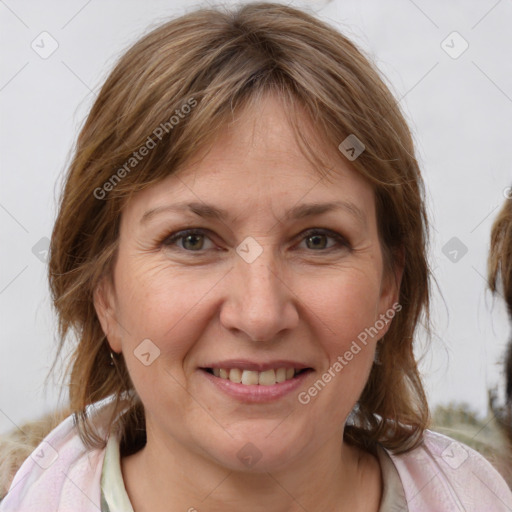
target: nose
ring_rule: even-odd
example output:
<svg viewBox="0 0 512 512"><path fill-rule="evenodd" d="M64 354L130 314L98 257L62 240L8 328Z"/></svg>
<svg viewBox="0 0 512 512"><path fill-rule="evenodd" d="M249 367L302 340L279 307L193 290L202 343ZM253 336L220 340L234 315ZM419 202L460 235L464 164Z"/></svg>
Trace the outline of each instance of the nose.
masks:
<svg viewBox="0 0 512 512"><path fill-rule="evenodd" d="M222 326L231 331L243 332L251 341L272 341L285 331L293 329L297 326L299 318L297 307L297 298L293 292L292 283L288 282L280 266L275 261L271 250L267 248L254 262L248 263L237 255L234 267L225 280L226 299L222 305L220 319Z"/></svg>

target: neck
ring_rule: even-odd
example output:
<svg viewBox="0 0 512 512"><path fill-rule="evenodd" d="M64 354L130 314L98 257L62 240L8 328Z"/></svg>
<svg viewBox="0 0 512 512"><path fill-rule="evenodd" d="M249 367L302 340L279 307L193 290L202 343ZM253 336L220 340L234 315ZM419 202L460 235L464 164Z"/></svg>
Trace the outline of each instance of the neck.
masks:
<svg viewBox="0 0 512 512"><path fill-rule="evenodd" d="M152 435L148 431L148 441L145 447L138 452L121 460L123 476L128 494L135 512L183 511L198 512L205 510L226 512L242 510L256 512L272 510L276 512L294 512L330 510L338 512L363 510L376 512L379 506L382 490L380 467L375 457L337 439L332 439L322 445L313 455L309 454L289 467L274 471L234 471L220 465L215 461L201 453L191 452L178 442ZM333 457L334 452L340 456Z"/></svg>

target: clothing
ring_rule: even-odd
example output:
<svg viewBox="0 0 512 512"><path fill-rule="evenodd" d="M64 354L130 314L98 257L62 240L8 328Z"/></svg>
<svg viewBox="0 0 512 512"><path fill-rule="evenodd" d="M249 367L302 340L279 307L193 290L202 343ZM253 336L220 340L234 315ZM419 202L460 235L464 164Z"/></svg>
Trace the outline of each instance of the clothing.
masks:
<svg viewBox="0 0 512 512"><path fill-rule="evenodd" d="M121 470L120 457L119 441L113 434L109 439L107 443L101 479L101 512L134 512L125 488Z"/></svg>
<svg viewBox="0 0 512 512"><path fill-rule="evenodd" d="M379 450L379 461L386 463L392 462L400 479L409 512L457 512L461 511L490 512L512 511L512 492L499 474L482 456L472 449L445 436L426 430L421 446L405 454L393 455L385 449L386 459ZM24 462L16 474L7 495L0 504L0 512L97 512L101 509L101 481L107 446L110 450L106 462L119 461L119 454L115 452L116 443L112 442L103 449L86 449L78 434L71 415L51 432ZM88 412L101 435L109 439L105 424L110 420L111 403L108 399L89 407ZM114 492L111 488L105 493ZM107 464L106 474L110 471Z"/></svg>
<svg viewBox="0 0 512 512"><path fill-rule="evenodd" d="M388 453L383 447L379 446L377 452L383 480L383 490L381 502L378 512L406 512L408 508L405 492L398 472L391 458Z"/></svg>

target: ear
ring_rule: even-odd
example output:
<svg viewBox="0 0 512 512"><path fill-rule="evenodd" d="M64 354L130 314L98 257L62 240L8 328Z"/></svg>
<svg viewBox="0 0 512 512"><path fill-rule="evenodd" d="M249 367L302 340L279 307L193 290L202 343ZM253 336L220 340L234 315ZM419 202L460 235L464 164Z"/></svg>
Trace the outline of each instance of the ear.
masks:
<svg viewBox="0 0 512 512"><path fill-rule="evenodd" d="M119 334L118 324L116 318L116 306L114 288L113 282L109 276L103 276L93 292L93 301L96 313L103 331L112 350L118 353L122 352L121 341Z"/></svg>
<svg viewBox="0 0 512 512"><path fill-rule="evenodd" d="M392 268L386 267L384 269L384 273L381 285L380 306L380 314L384 314L391 309L396 309L395 305L399 302L401 283L405 265L405 252L403 248L401 248L393 252Z"/></svg>

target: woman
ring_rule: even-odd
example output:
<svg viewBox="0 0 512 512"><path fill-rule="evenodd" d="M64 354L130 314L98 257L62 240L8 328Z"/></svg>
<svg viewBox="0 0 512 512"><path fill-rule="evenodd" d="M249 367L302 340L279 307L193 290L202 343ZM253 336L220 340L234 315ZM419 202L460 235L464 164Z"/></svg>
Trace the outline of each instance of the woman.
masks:
<svg viewBox="0 0 512 512"><path fill-rule="evenodd" d="M208 510L338 511L431 510L506 510L512 506L512 494L496 471L473 450L428 430L429 411L411 345L421 315L428 320L429 274L426 258L427 227L421 178L409 130L390 92L362 53L340 33L305 13L282 5L257 3L231 11L202 9L165 24L141 39L123 56L107 80L81 132L64 189L51 244L50 281L63 339L72 331L79 337L70 365L70 406L74 414L52 431L19 469L0 510L106 510L113 511Z"/></svg>

